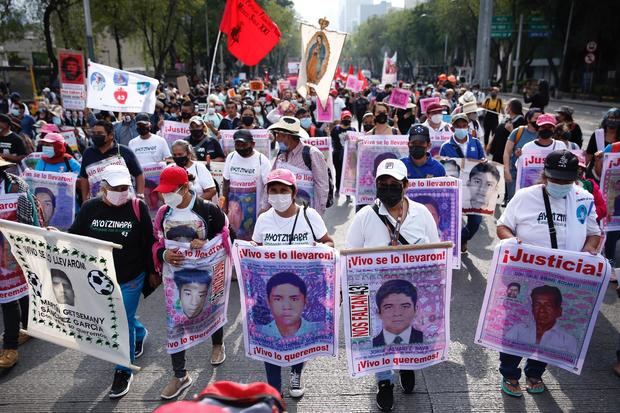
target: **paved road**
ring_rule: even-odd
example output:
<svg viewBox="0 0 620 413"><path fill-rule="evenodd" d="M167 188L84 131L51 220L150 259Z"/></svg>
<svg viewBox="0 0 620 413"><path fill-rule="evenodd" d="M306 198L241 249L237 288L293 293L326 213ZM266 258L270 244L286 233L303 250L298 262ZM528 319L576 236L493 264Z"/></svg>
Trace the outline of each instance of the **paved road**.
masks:
<svg viewBox="0 0 620 413"><path fill-rule="evenodd" d="M453 272L451 314L452 340L448 362L418 372L415 394L405 396L396 392L396 412L508 411L521 412L530 411L557 412L564 411L618 412L620 381L611 371L620 327L620 305L611 286L607 291L583 371L580 376L552 367L546 372L545 379L550 391L536 397L528 395L518 400L503 395L499 390L500 376L497 370L497 354L472 343L486 283L486 278L495 238L495 219L487 219L470 245L471 251L463 260L463 269ZM109 401L107 394L112 378L113 365L39 340L31 340L20 349L20 362L11 370L0 374L0 411L15 412L83 412L87 411L116 412L136 412L151 411L160 404L159 394L171 376L170 360L164 349L165 326L164 301L161 289L142 304L138 313L150 332L144 356L135 363L143 368L135 377L130 393L119 401ZM344 347L341 339L339 357L335 359L320 359L308 363L303 377L308 393L299 401L287 399L290 412L363 412L376 411L374 378L351 379L347 373ZM225 379L244 382L265 380L262 363L247 359L243 354L243 346L238 287L233 283L225 336L228 358L224 364L214 369L209 365L210 344L204 344L188 351L188 367L195 382L184 397L188 398L212 381ZM342 196L338 205L328 210L325 219L338 247L343 247L353 208ZM576 120L582 125L586 138L599 122L605 109L586 105L576 106ZM558 106L552 103L551 110Z"/></svg>

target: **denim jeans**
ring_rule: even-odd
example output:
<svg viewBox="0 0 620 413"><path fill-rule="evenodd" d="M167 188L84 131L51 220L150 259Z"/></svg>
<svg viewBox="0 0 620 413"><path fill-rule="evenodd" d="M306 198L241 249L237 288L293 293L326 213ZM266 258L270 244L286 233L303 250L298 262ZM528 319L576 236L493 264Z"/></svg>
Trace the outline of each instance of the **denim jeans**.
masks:
<svg viewBox="0 0 620 413"><path fill-rule="evenodd" d="M612 232L607 232L606 237L604 249L605 257L609 260L612 267L616 267L615 263L616 245L620 237L620 231L610 231Z"/></svg>
<svg viewBox="0 0 620 413"><path fill-rule="evenodd" d="M463 227L462 231L461 242L465 243L472 239L478 230L481 224L482 220L482 216L478 215L467 215L467 224Z"/></svg>
<svg viewBox="0 0 620 413"><path fill-rule="evenodd" d="M18 348L18 338L20 327L20 323L25 330L27 327L28 317L29 297L25 296L17 300L1 304L4 325L5 329L3 337L3 348L15 350Z"/></svg>
<svg viewBox="0 0 620 413"><path fill-rule="evenodd" d="M516 167L514 167L512 162L512 160L509 168L512 179L511 183L506 183L506 193L505 197L507 203L510 201L514 195L516 191L516 183L517 171Z"/></svg>
<svg viewBox="0 0 620 413"><path fill-rule="evenodd" d="M185 355L185 350L179 352L171 354L171 361L175 377L180 378L184 378L187 374L185 367L186 362ZM223 344L223 327L214 332L211 337L213 345L219 345Z"/></svg>
<svg viewBox="0 0 620 413"><path fill-rule="evenodd" d="M281 367L270 363L265 362L265 367L267 378L267 383L273 387L281 393L282 382L281 373ZM304 366L304 363L300 363L295 365L291 366L291 371L301 374L302 370Z"/></svg>
<svg viewBox="0 0 620 413"><path fill-rule="evenodd" d="M521 369L518 367L523 357L500 352L500 365L499 370L503 377L507 379L513 379L518 380L521 376ZM541 379L548 363L546 363L531 359L527 359L524 370L525 376L529 378Z"/></svg>
<svg viewBox="0 0 620 413"><path fill-rule="evenodd" d="M146 334L146 329L138 319L136 319L136 314L145 280L145 273L141 273L138 277L130 281L120 285L124 305L128 324L129 335L130 353L131 362L133 363L135 359L135 341L143 340ZM117 364L116 369L130 373L131 369Z"/></svg>

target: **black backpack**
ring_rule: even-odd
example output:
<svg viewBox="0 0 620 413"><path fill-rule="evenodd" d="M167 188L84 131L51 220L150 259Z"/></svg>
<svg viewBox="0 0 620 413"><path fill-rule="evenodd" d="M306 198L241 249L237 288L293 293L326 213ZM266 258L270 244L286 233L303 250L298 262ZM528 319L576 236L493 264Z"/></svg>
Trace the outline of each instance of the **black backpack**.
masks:
<svg viewBox="0 0 620 413"><path fill-rule="evenodd" d="M334 203L334 187L332 174L330 169L328 166L327 170L328 174L328 195L326 205L327 208L331 207ZM304 163L309 170L312 171L312 162L310 153L311 147L310 145L303 145L302 152L302 156Z"/></svg>

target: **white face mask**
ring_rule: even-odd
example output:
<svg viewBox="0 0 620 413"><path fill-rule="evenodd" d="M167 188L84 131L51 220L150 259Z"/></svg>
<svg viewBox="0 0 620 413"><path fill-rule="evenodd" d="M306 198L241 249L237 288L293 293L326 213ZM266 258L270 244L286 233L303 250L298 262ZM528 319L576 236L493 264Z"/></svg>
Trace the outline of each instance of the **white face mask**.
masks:
<svg viewBox="0 0 620 413"><path fill-rule="evenodd" d="M43 146L42 148L42 152L45 157L51 158L55 156L55 151L54 147L50 146Z"/></svg>
<svg viewBox="0 0 620 413"><path fill-rule="evenodd" d="M164 194L166 193L162 193L162 196L164 200L164 203L172 208L176 208L181 204L183 200L183 196L179 194L177 189L177 191L170 193Z"/></svg>
<svg viewBox="0 0 620 413"><path fill-rule="evenodd" d="M291 205L293 201L290 194L268 194L268 200L269 204L278 212L283 212L287 210Z"/></svg>
<svg viewBox="0 0 620 413"><path fill-rule="evenodd" d="M119 192L113 191L108 191L110 190L106 191L106 198L112 205L116 206L120 206L124 204L128 201L129 197L129 192L128 190Z"/></svg>
<svg viewBox="0 0 620 413"><path fill-rule="evenodd" d="M431 121L435 124L440 124L443 118L442 114L435 114L431 116Z"/></svg>

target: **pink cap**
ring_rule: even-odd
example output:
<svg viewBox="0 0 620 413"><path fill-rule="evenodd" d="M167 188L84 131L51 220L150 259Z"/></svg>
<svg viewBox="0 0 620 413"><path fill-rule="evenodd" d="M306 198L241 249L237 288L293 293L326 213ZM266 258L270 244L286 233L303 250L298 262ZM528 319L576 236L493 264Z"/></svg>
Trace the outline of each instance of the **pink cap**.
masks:
<svg viewBox="0 0 620 413"><path fill-rule="evenodd" d="M59 131L58 127L54 124L46 124L41 127L41 133L55 133L59 132Z"/></svg>
<svg viewBox="0 0 620 413"><path fill-rule="evenodd" d="M550 114L541 114L537 119L536 124L539 126L547 125L551 125L555 127L557 123L555 118L556 117Z"/></svg>
<svg viewBox="0 0 620 413"><path fill-rule="evenodd" d="M287 185L296 187L296 178L293 172L289 170L285 169L276 169L271 171L267 179L267 184L278 182Z"/></svg>
<svg viewBox="0 0 620 413"><path fill-rule="evenodd" d="M40 140L43 142L50 143L54 143L59 142L64 143L65 141L63 136L57 133L48 133Z"/></svg>
<svg viewBox="0 0 620 413"><path fill-rule="evenodd" d="M341 114L341 120L342 120L346 117L347 117L351 118L352 116L351 112L347 110L343 110Z"/></svg>

